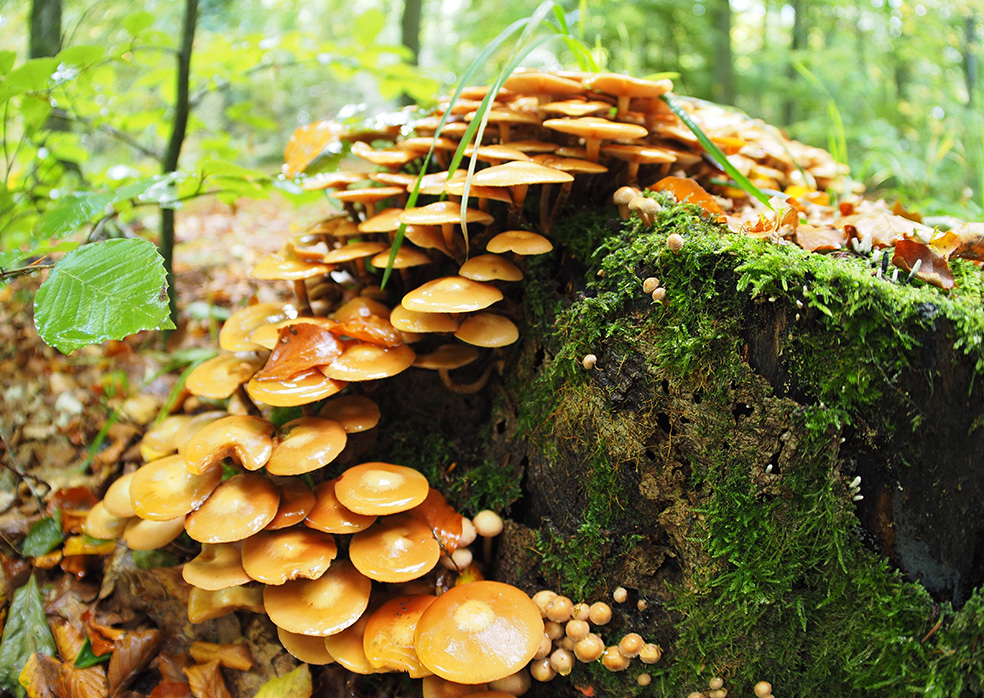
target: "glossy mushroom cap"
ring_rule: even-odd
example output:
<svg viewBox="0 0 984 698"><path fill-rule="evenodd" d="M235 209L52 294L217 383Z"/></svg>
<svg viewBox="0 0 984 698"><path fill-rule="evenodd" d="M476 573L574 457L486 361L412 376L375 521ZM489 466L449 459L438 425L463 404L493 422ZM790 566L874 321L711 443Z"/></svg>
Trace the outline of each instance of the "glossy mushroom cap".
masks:
<svg viewBox="0 0 984 698"><path fill-rule="evenodd" d="M422 615L417 625L415 644L420 661L436 674L448 680L463 683L484 683L509 676L525 666L535 655L544 631L543 621L537 608L526 594L517 588L499 582L479 581L455 587L440 596Z"/></svg>
<svg viewBox="0 0 984 698"><path fill-rule="evenodd" d="M272 622L288 631L305 635L324 636L340 632L360 619L368 604L372 581L360 573L347 561L334 562L322 576L315 580L304 579L291 581L279 586L265 586L263 593L264 607Z"/></svg>
<svg viewBox="0 0 984 698"><path fill-rule="evenodd" d="M259 473L250 472L236 475L219 485L204 503L188 516L185 528L191 538L202 543L221 543L242 540L259 532L273 520L279 505L280 493L271 481Z"/></svg>
<svg viewBox="0 0 984 698"><path fill-rule="evenodd" d="M112 540L121 537L130 517L118 517L108 512L103 501L100 501L91 508L82 526L82 532L91 537L102 540Z"/></svg>
<svg viewBox="0 0 984 698"><path fill-rule="evenodd" d="M274 519L267 525L265 530L277 530L302 523L314 506L316 501L316 497L312 489L299 478L285 478L278 481L277 485L280 492L280 500Z"/></svg>
<svg viewBox="0 0 984 698"><path fill-rule="evenodd" d="M128 520L122 535L124 543L132 550L155 550L165 546L179 536L183 532L186 517L182 515L173 519L167 520L147 520L135 517Z"/></svg>
<svg viewBox="0 0 984 698"><path fill-rule="evenodd" d="M431 570L437 563L440 556L440 547L431 530L421 518L407 514L399 514L382 518L366 530L353 535L349 548L349 557L353 565L369 578L382 582L399 583L419 578Z"/></svg>
<svg viewBox="0 0 984 698"><path fill-rule="evenodd" d="M493 286L461 277L444 277L427 282L404 296L401 303L405 309L420 312L435 312L448 313L471 312L483 309L502 299L502 292Z"/></svg>
<svg viewBox="0 0 984 698"><path fill-rule="evenodd" d="M264 466L273 453L273 424L261 418L247 415L231 415L217 420L207 425L192 437L184 451L185 465L190 473L199 474L217 466L226 458L234 458L248 470L256 470Z"/></svg>
<svg viewBox="0 0 984 698"><path fill-rule="evenodd" d="M329 533L342 534L349 534L367 529L377 519L377 515L366 515L354 513L341 504L335 493L335 479L321 483L314 488L316 502L304 522L305 526Z"/></svg>
<svg viewBox="0 0 984 698"><path fill-rule="evenodd" d="M323 665L330 664L335 661L325 647L324 637L318 636L311 636L294 633L278 627L277 631L280 642L290 654L302 662L314 665Z"/></svg>
<svg viewBox="0 0 984 698"><path fill-rule="evenodd" d="M227 319L220 330L219 337L220 347L227 352L256 351L264 348L247 339L248 335L261 325L270 324L298 316L297 308L289 304L267 303L260 303L236 311Z"/></svg>
<svg viewBox="0 0 984 698"><path fill-rule="evenodd" d="M372 399L359 395L345 395L328 400L320 410L319 416L341 424L346 433L356 433L372 429L378 424L381 414L379 407Z"/></svg>
<svg viewBox="0 0 984 698"><path fill-rule="evenodd" d="M241 558L241 549L238 543L203 545L200 554L185 564L182 569L182 575L185 581L195 587L212 591L249 583L252 579L244 570Z"/></svg>
<svg viewBox="0 0 984 698"><path fill-rule="evenodd" d="M294 579L316 579L325 573L337 554L337 547L333 537L329 534L305 527L294 527L275 531L262 531L246 539L242 545L242 567L250 578L268 585L279 585Z"/></svg>
<svg viewBox="0 0 984 698"><path fill-rule="evenodd" d="M227 398L233 394L239 385L248 381L262 366L263 360L254 355L244 355L232 353L223 353L198 365L186 379L185 386L191 394L216 400Z"/></svg>
<svg viewBox="0 0 984 698"><path fill-rule="evenodd" d="M421 664L414 648L414 638L417 621L426 608L436 600L436 596L426 595L408 595L390 599L369 616L364 633L364 653L370 664L377 668L407 672L411 678L420 678L433 673Z"/></svg>
<svg viewBox="0 0 984 698"><path fill-rule="evenodd" d="M184 455L176 454L147 463L137 470L130 482L129 492L132 508L141 519L164 521L187 514L201 505L221 483L222 469L218 463L199 474L193 474L186 468Z"/></svg>
<svg viewBox="0 0 984 698"><path fill-rule="evenodd" d="M354 513L366 515L388 515L408 510L423 502L427 496L430 488L426 478L414 469L403 466L379 462L368 462L348 469L339 476L335 483L335 494L341 504Z"/></svg>
<svg viewBox="0 0 984 698"><path fill-rule="evenodd" d="M285 423L280 429L281 439L275 448L266 467L266 471L274 475L288 476L304 474L321 468L333 461L343 450L347 441L347 436L343 426L333 420L316 417L302 417Z"/></svg>

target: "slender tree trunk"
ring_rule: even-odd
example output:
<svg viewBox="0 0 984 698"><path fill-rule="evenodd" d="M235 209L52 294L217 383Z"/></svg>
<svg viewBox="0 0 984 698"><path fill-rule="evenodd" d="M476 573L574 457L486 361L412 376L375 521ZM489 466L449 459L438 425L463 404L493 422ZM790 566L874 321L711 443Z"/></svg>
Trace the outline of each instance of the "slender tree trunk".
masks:
<svg viewBox="0 0 984 698"><path fill-rule="evenodd" d="M420 37L422 10L422 0L405 0L404 11L402 17L402 44L412 51L411 63L419 66ZM401 103L405 105L413 104L414 99L409 95L405 93L401 96Z"/></svg>
<svg viewBox="0 0 984 698"><path fill-rule="evenodd" d="M973 109L975 102L975 94L978 77L978 60L976 42L976 16L972 11L965 19L965 35L963 51L964 68L967 91L967 106Z"/></svg>
<svg viewBox="0 0 984 698"><path fill-rule="evenodd" d="M732 21L730 0L715 0L711 5L711 11L714 33L713 47L714 51L712 96L715 101L726 104L733 104L735 100L735 91L733 61L731 41L731 27Z"/></svg>
<svg viewBox="0 0 984 698"><path fill-rule="evenodd" d="M30 24L30 58L44 57L57 55L61 47L62 5L62 0L33 0Z"/></svg>
<svg viewBox="0 0 984 698"><path fill-rule="evenodd" d="M791 85L795 82L797 74L792 62L800 58L799 53L806 45L806 23L804 15L806 8L805 0L792 0L790 6L794 14L790 46L789 63L787 70L787 76ZM795 120L797 99L790 88L783 92L785 96L783 108L783 125L788 127Z"/></svg>
<svg viewBox="0 0 984 698"><path fill-rule="evenodd" d="M180 153L186 132L190 109L190 71L192 50L198 16L198 0L186 0L180 47L177 57L176 100L171 135L163 164L163 172L167 174L177 170ZM170 208L162 208L161 236L159 250L164 261L168 282L170 317L177 326L177 297L173 269L173 257L175 226L174 210Z"/></svg>

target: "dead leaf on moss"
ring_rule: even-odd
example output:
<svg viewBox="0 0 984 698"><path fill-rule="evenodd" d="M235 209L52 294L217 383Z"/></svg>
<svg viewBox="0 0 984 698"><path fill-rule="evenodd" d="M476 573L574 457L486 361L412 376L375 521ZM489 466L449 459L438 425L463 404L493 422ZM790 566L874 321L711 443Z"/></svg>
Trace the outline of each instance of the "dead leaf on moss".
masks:
<svg viewBox="0 0 984 698"><path fill-rule="evenodd" d="M877 210L849 215L838 219L835 224L844 229L850 237L856 238L860 241L870 237L872 248L882 248L891 246L904 239L912 239L928 242L933 233L933 228L883 210Z"/></svg>
<svg viewBox="0 0 984 698"><path fill-rule="evenodd" d="M974 223L966 223L951 230L940 234L929 241L929 246L942 256L946 258L953 257L959 257L976 261L984 261L984 223L976 222Z"/></svg>
<svg viewBox="0 0 984 698"><path fill-rule="evenodd" d="M929 246L914 240L900 240L895 246L895 252L891 264L911 273L914 268L916 278L945 290L953 287L954 280L947 263L947 259Z"/></svg>
<svg viewBox="0 0 984 698"><path fill-rule="evenodd" d="M648 188L653 191L669 191L679 202L695 204L712 216L719 222L725 222L725 213L716 200L694 180L684 177L669 176L660 180Z"/></svg>

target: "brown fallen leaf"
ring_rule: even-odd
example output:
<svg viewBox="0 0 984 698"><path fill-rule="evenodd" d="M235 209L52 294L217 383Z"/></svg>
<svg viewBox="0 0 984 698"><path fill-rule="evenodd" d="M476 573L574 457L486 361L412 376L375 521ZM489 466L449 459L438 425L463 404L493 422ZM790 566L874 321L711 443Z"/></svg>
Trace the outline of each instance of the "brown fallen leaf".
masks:
<svg viewBox="0 0 984 698"><path fill-rule="evenodd" d="M34 652L28 659L21 672L18 680L25 689L29 698L60 698L55 691L59 681L59 672L61 664L56 658Z"/></svg>
<svg viewBox="0 0 984 698"><path fill-rule="evenodd" d="M843 229L830 226L817 226L805 224L799 226L793 238L797 245L803 249L812 252L835 251L844 247L848 238Z"/></svg>
<svg viewBox="0 0 984 698"><path fill-rule="evenodd" d="M195 698L231 698L220 670L218 661L214 660L203 664L197 664L185 667L183 671L188 678L191 691Z"/></svg>
<svg viewBox="0 0 984 698"><path fill-rule="evenodd" d="M404 344L402 334L392 326L388 320L374 315L348 320L331 329L333 333L350 337L373 344L390 348Z"/></svg>
<svg viewBox="0 0 984 698"><path fill-rule="evenodd" d="M447 555L451 555L458 547L462 532L463 516L447 503L443 495L435 489L431 488L424 502L411 510L411 514L422 518L434 535Z"/></svg>
<svg viewBox="0 0 984 698"><path fill-rule="evenodd" d="M915 276L925 282L946 290L953 287L954 281L952 274L948 266L947 259L930 246L914 240L899 240L895 246L895 253L891 261L893 265L909 272L915 269Z"/></svg>
<svg viewBox="0 0 984 698"><path fill-rule="evenodd" d="M108 678L109 696L117 696L140 672L144 670L155 655L163 637L162 631L155 629L130 631L116 640L114 650L109 663Z"/></svg>
<svg viewBox="0 0 984 698"><path fill-rule="evenodd" d="M220 644L197 641L191 644L189 653L196 663L202 664L217 660L223 667L245 671L251 669L254 664L253 659L248 648L243 644Z"/></svg>
<svg viewBox="0 0 984 698"><path fill-rule="evenodd" d="M881 248L895 245L899 240L908 239L917 239L928 241L933 233L933 228L885 211L878 210L854 214L837 219L835 225L845 229L849 236L862 240L870 237L872 248Z"/></svg>
<svg viewBox="0 0 984 698"><path fill-rule="evenodd" d="M928 244L941 255L947 258L955 256L976 261L984 261L984 222L966 223L934 237Z"/></svg>
<svg viewBox="0 0 984 698"><path fill-rule="evenodd" d="M193 695L191 689L190 684L186 682L163 681L154 688L154 690L150 693L149 698L192 698Z"/></svg>
<svg viewBox="0 0 984 698"><path fill-rule="evenodd" d="M63 698L105 698L108 690L105 670L103 666L97 665L84 668L76 668L72 661L66 660L61 666L59 674L61 690L59 692Z"/></svg>
<svg viewBox="0 0 984 698"><path fill-rule="evenodd" d="M306 323L297 323L284 326L279 331L277 344L272 351L263 369L255 374L254 379L261 381L284 381L316 366L329 364L341 355L343 348L342 344L330 330L322 324Z"/></svg>

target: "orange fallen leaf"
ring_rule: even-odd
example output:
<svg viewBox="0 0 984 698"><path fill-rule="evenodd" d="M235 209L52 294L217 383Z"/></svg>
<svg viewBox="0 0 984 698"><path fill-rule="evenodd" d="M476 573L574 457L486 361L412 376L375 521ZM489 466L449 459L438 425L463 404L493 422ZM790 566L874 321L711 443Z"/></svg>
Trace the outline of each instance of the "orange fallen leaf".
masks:
<svg viewBox="0 0 984 698"><path fill-rule="evenodd" d="M297 323L284 326L279 331L278 340L263 369L255 374L254 379L262 381L284 381L316 366L329 364L341 355L343 346L330 329L322 324L306 323Z"/></svg>
<svg viewBox="0 0 984 698"><path fill-rule="evenodd" d="M929 245L940 254L947 258L954 256L977 261L984 261L984 223L978 222L965 223L949 231L939 234L929 241Z"/></svg>
<svg viewBox="0 0 984 698"><path fill-rule="evenodd" d="M60 668L59 676L62 698L105 698L108 692L105 670L102 666L93 666L85 668L78 668L70 661L65 661Z"/></svg>
<svg viewBox="0 0 984 698"><path fill-rule="evenodd" d="M451 555L458 547L462 532L463 516L447 503L443 495L432 487L424 501L410 512L422 518L434 534L446 554Z"/></svg>
<svg viewBox="0 0 984 698"><path fill-rule="evenodd" d="M205 664L197 664L184 668L184 673L188 678L191 691L195 698L231 698L230 694L220 671L218 661L212 661Z"/></svg>
<svg viewBox="0 0 984 698"><path fill-rule="evenodd" d="M192 698L191 686L186 682L162 681L154 689L150 694L148 698Z"/></svg>
<svg viewBox="0 0 984 698"><path fill-rule="evenodd" d="M689 203L697 205L706 212L716 217L717 222L724 222L724 211L714 198L693 179L681 177L667 176L647 188L653 191L669 191L680 203Z"/></svg>
<svg viewBox="0 0 984 698"><path fill-rule="evenodd" d="M20 673L18 681L25 689L29 698L60 698L55 691L58 685L59 672L61 664L58 660L50 656L34 652L28 659Z"/></svg>
<svg viewBox="0 0 984 698"><path fill-rule="evenodd" d="M933 232L932 228L885 211L870 211L842 217L835 222L837 226L845 229L849 236L862 240L870 236L872 248L881 248L895 245L899 240L908 239L929 239Z"/></svg>
<svg viewBox="0 0 984 698"><path fill-rule="evenodd" d="M341 137L346 131L342 125L336 122L327 120L313 122L300 127L294 131L285 147L283 172L288 177L294 177L299 174L329 147L336 143L340 145Z"/></svg>
<svg viewBox="0 0 984 698"><path fill-rule="evenodd" d="M253 667L254 663L248 647L243 644L220 644L197 641L191 644L189 654L198 664L204 664L214 660L219 662L222 667L246 671Z"/></svg>
<svg viewBox="0 0 984 698"><path fill-rule="evenodd" d="M833 251L843 248L846 244L848 238L844 230L830 226L816 226L805 224L798 227L793 239L800 248L812 252Z"/></svg>

